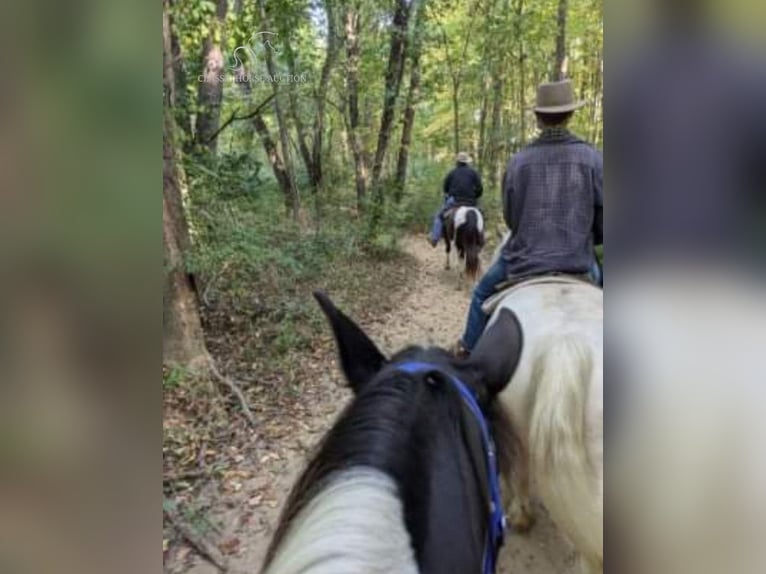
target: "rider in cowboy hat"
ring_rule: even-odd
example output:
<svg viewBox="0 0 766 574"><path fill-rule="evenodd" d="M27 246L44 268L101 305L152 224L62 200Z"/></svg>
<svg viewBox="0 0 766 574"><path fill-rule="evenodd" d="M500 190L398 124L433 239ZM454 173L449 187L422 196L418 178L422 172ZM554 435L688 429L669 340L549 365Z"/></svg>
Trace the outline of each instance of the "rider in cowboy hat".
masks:
<svg viewBox="0 0 766 574"><path fill-rule="evenodd" d="M443 190L445 197L442 206L434 218L429 238L431 245L435 248L442 235L443 223L443 216L449 208L457 205L476 206L477 202L483 192L483 188L480 176L470 165L472 160L466 152L458 152L456 159L456 167L451 170L445 179L443 185Z"/></svg>
<svg viewBox="0 0 766 574"><path fill-rule="evenodd" d="M594 246L603 243L602 218L603 159L600 152L568 131L567 125L572 116L585 103L576 101L571 80L541 84L537 91L537 102L534 109L540 130L539 137L513 157L507 165L502 185L503 215L512 235L503 247L501 257L485 274L474 289L465 331L457 346L457 355L469 354L482 333L488 318L482 310L482 303L495 292L496 285L510 279L516 280L554 273L578 275L591 274L595 266Z"/></svg>

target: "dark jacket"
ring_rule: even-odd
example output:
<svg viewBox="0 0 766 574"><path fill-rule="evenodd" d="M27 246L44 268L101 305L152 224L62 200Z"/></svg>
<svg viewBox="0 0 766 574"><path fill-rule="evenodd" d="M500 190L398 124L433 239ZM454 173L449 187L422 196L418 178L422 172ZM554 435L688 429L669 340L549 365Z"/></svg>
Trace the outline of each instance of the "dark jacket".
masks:
<svg viewBox="0 0 766 574"><path fill-rule="evenodd" d="M454 197L457 204L475 206L483 192L483 188L480 176L475 170L466 164L458 163L456 167L448 174L444 181L443 187L443 191L445 195Z"/></svg>
<svg viewBox="0 0 766 574"><path fill-rule="evenodd" d="M549 129L537 140L521 151L509 162L503 180L502 196L505 220L513 234L502 250L509 276L520 277L546 274L553 272L580 274L590 270L594 260L594 245L603 243L603 160L600 152L564 129Z"/></svg>

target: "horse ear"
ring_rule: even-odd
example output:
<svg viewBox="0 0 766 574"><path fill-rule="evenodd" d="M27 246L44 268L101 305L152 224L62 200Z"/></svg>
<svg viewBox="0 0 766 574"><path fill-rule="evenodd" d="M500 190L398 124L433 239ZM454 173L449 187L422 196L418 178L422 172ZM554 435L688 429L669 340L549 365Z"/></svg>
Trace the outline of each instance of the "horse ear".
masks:
<svg viewBox="0 0 766 574"><path fill-rule="evenodd" d="M523 347L523 336L520 323L515 313L506 308L502 308L497 318L485 331L479 340L474 350L463 366L470 371L476 373L480 380L480 384L484 385L491 395L499 393L508 384L518 365Z"/></svg>
<svg viewBox="0 0 766 574"><path fill-rule="evenodd" d="M380 371L387 362L385 357L356 323L338 309L326 294L320 291L315 291L314 296L331 324L337 344L343 371L352 389L356 393L376 374Z"/></svg>

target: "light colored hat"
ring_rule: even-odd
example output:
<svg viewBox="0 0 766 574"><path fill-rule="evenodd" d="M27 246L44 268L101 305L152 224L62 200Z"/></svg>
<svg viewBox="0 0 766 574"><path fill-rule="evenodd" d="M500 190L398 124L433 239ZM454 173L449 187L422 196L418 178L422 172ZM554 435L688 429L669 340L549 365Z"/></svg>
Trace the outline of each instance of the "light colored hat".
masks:
<svg viewBox="0 0 766 574"><path fill-rule="evenodd" d="M585 102L575 100L574 89L571 80L566 80L541 84L537 90L536 106L534 108L534 112L554 114L570 112L578 109L584 106Z"/></svg>
<svg viewBox="0 0 766 574"><path fill-rule="evenodd" d="M464 163L467 164L472 162L472 158L470 157L468 153L462 151L457 154L456 161L460 163Z"/></svg>

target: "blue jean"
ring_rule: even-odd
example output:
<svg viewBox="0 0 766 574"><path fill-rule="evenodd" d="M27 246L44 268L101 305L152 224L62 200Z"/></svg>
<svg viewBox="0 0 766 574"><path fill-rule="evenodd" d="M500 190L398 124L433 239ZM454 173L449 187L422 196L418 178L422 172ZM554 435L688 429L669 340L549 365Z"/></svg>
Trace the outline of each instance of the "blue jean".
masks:
<svg viewBox="0 0 766 574"><path fill-rule="evenodd" d="M598 262L598 259L594 257L594 262L591 270L588 275L595 285L603 288L603 271L601 267Z"/></svg>
<svg viewBox="0 0 766 574"><path fill-rule="evenodd" d="M486 272L482 278L474 288L467 319L465 331L461 339L461 343L466 350L471 351L474 347L482 334L489 318L482 310L482 305L489 297L495 293L495 287L500 283L507 279L507 268L506 263L501 256Z"/></svg>
<svg viewBox="0 0 766 574"><path fill-rule="evenodd" d="M455 203L454 197L448 196L445 199L441 207L433 219L430 236L432 243L438 242L442 238L443 224L442 216L444 212Z"/></svg>

